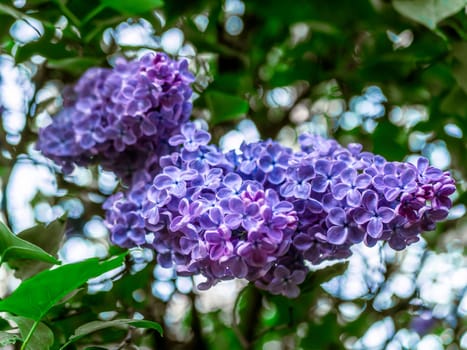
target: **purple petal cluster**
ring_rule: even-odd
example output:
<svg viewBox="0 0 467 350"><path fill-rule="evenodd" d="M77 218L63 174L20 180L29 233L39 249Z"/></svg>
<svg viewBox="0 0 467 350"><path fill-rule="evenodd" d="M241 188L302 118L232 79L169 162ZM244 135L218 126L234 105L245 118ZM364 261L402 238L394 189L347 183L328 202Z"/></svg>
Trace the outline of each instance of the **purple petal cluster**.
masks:
<svg viewBox="0 0 467 350"><path fill-rule="evenodd" d="M167 154L172 150L167 140L172 136L180 133L180 126L189 119L192 107L190 100L192 92L190 85L194 78L188 70L188 64L186 60L176 61L161 53L150 53L137 60L128 62L123 59L117 60L115 68L90 68L73 87L69 88L64 98L64 109L55 117L50 125L39 132L37 147L45 155L60 165L65 173L71 172L75 165L83 166L98 163L106 169L111 170L128 182L134 172L143 168L145 161L149 156Z"/></svg>
<svg viewBox="0 0 467 350"><path fill-rule="evenodd" d="M307 272L306 262L319 265L322 261L350 257L352 245L362 242L371 247L379 240L387 241L393 249L399 250L418 240L421 232L434 229L436 222L445 219L451 206L449 195L455 191L454 181L448 173L429 166L427 159L421 158L416 165L387 161L382 157L363 151L361 145L353 144L343 147L335 141L305 134L300 136L301 151L295 152L271 140L242 145L239 151L221 152L214 146L209 144L210 134L188 122L167 143L179 149L162 157L151 168L160 168L160 173L144 171L126 194L117 194L106 203L107 219L113 243L124 246L147 246L157 251L158 262L164 266L175 266L180 275L202 274L207 280L198 287L207 288L220 281L235 278L245 278L265 290L290 297L296 297Z"/></svg>

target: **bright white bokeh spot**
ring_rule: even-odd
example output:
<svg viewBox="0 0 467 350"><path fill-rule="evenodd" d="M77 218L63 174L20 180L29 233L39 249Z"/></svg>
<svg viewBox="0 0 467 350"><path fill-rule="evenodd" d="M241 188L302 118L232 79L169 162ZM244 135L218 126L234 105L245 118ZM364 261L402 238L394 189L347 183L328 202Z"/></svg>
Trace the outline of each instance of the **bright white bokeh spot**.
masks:
<svg viewBox="0 0 467 350"><path fill-rule="evenodd" d="M87 237L94 238L103 238L107 236L108 235L108 231L102 220L99 218L93 218L86 223L84 227L84 232Z"/></svg>
<svg viewBox="0 0 467 350"><path fill-rule="evenodd" d="M275 88L267 93L266 97L266 101L270 107L282 107L284 108L291 107L296 98L296 92L294 88L288 87L278 87L280 88Z"/></svg>
<svg viewBox="0 0 467 350"><path fill-rule="evenodd" d="M460 340L460 345L462 349L467 349L467 332L464 332Z"/></svg>
<svg viewBox="0 0 467 350"><path fill-rule="evenodd" d="M219 145L220 143L220 147L223 152L227 152L231 150L236 150L240 149L241 144L245 141L244 137L242 133L236 130L231 130L233 131L230 131L220 138Z"/></svg>
<svg viewBox="0 0 467 350"><path fill-rule="evenodd" d="M415 289L415 286L411 277L407 275L403 274L396 274L391 281L391 285L390 283L391 288L395 295L401 298L406 298L410 297L413 293Z"/></svg>
<svg viewBox="0 0 467 350"><path fill-rule="evenodd" d="M192 291L193 287L192 279L189 277L180 276L176 278L175 282L177 290L182 293L187 294Z"/></svg>
<svg viewBox="0 0 467 350"><path fill-rule="evenodd" d="M357 127L361 124L361 119L362 119L360 115L356 113L351 111L346 111L348 112L343 113L339 121L339 123L342 129L347 130L351 130Z"/></svg>
<svg viewBox="0 0 467 350"><path fill-rule="evenodd" d="M163 33L161 39L161 45L164 51L170 54L175 54L179 51L183 44L184 40L184 34L180 29L176 28L172 28Z"/></svg>
<svg viewBox="0 0 467 350"><path fill-rule="evenodd" d="M447 219L449 220L453 220L458 219L462 217L466 214L466 209L465 205L461 204L460 204L452 207L449 212Z"/></svg>
<svg viewBox="0 0 467 350"><path fill-rule="evenodd" d="M88 258L95 257L95 247L91 242L86 239L79 237L70 237L64 244L59 253L59 255L63 261L67 263L71 263L81 261Z"/></svg>
<svg viewBox="0 0 467 350"><path fill-rule="evenodd" d="M452 137L461 139L463 136L463 132L461 128L455 124L449 123L444 126L444 130L446 133L448 135Z"/></svg>
<svg viewBox="0 0 467 350"><path fill-rule="evenodd" d="M203 14L199 14L201 15L197 15L194 19L194 22L199 31L204 32L209 24L209 17Z"/></svg>
<svg viewBox="0 0 467 350"><path fill-rule="evenodd" d="M237 0L226 0L225 2L224 11L229 15L236 15L241 16L244 14L245 10L245 5L243 1Z"/></svg>
<svg viewBox="0 0 467 350"><path fill-rule="evenodd" d="M156 280L163 281L167 281L173 279L175 276L175 272L173 268L165 268L158 264L154 269L153 274L153 275Z"/></svg>
<svg viewBox="0 0 467 350"><path fill-rule="evenodd" d="M44 28L41 22L33 18L27 17L26 20L18 20L11 26L10 31L11 36L16 40L24 44L38 39L42 36L44 32Z"/></svg>
<svg viewBox="0 0 467 350"><path fill-rule="evenodd" d="M450 166L451 162L451 156L449 152L446 147L446 144L442 141L439 141L428 144L421 153L429 159L431 164L436 167L442 169L446 169Z"/></svg>
<svg viewBox="0 0 467 350"><path fill-rule="evenodd" d="M236 16L231 16L226 20L225 25L225 29L231 36L235 36L240 34L243 30L244 25L243 21L240 17Z"/></svg>
<svg viewBox="0 0 467 350"><path fill-rule="evenodd" d="M415 350L444 350L444 348L443 344L441 340L438 336L431 334L424 336L417 345Z"/></svg>
<svg viewBox="0 0 467 350"><path fill-rule="evenodd" d="M168 301L170 298L175 289L173 282L169 281L157 281L153 283L152 288L152 292L154 296L164 301Z"/></svg>

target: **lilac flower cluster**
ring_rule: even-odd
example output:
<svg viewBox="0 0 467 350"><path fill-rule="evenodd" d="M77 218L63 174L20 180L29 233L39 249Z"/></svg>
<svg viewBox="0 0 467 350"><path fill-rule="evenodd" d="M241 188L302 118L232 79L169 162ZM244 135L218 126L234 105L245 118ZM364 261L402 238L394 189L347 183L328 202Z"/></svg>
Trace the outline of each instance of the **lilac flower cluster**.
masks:
<svg viewBox="0 0 467 350"><path fill-rule="evenodd" d="M190 99L192 92L190 84L194 79L188 68L188 64L186 60L175 61L162 53L154 54L150 53L135 61L128 62L123 59L117 60L114 69L94 68L88 70L73 87L69 88L64 98L64 109L56 116L51 124L39 132L39 138L36 146L45 155L60 165L65 173L70 173L75 165L84 166L97 163L114 172L128 182L135 171L144 167L145 159L156 154L167 154L172 150L167 142L170 137L179 133L180 126L189 119L192 107Z"/></svg>
<svg viewBox="0 0 467 350"><path fill-rule="evenodd" d="M239 152L222 153L214 145L209 145L210 134L195 127L193 123L186 123L180 133L169 138L169 145L181 147L170 154L160 157L158 166L162 171L155 176L147 171L141 171L127 193L114 195L106 202L107 220L113 242L124 247L147 246L157 251L158 262L164 266L175 266L180 275L203 274L207 279L199 288L208 288L219 281L234 278L245 278L271 293L295 297L299 294L298 285L304 281L307 272L306 261L317 264L325 260L346 258L351 255L350 246L360 242L372 247L378 240L385 240L394 249L399 250L418 240L420 232L433 229L436 222L445 218L451 205L449 197L455 190L454 182L448 173L429 166L426 159L420 158L416 166L408 163L387 162L384 158L362 150L361 145L351 144L344 148L335 141L309 135L300 135L301 151L295 152L272 141L243 144Z"/></svg>
<svg viewBox="0 0 467 350"><path fill-rule="evenodd" d="M343 147L335 141L305 134L298 139L302 150L295 152L271 140L242 145L239 151L222 152L210 143L211 135L188 121L192 106L190 102L192 75L187 71L187 61L173 61L163 54L147 54L137 62L118 61L114 69L93 68L87 71L65 97L64 108L54 119L52 124L40 131L37 148L62 167L65 173L71 172L75 165L82 166L97 163L119 175L128 187L126 191L115 194L105 202L106 220L114 243L123 247L143 246L155 249L159 263L164 267L174 266L180 275L202 274L207 280L198 287L208 288L219 281L236 278L244 278L273 293L296 297L308 271L307 262L318 265L322 261L350 257L352 245L362 242L370 247L384 240L394 249L399 250L418 240L421 232L434 229L436 222L445 219L452 204L448 196L455 191L454 181L447 172L431 167L426 159L420 158L417 165L387 161L381 157L362 150L362 145L354 144Z"/></svg>

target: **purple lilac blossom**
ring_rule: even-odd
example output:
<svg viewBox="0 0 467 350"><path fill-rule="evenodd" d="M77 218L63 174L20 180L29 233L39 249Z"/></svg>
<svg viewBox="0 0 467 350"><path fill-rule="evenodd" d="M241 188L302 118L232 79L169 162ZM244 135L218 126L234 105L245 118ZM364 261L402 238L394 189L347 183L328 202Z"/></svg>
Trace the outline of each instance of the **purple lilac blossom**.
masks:
<svg viewBox="0 0 467 350"><path fill-rule="evenodd" d="M64 97L64 109L55 117L50 125L40 130L36 147L62 167L63 173L70 173L76 165L85 166L92 164L101 164L104 169L113 171L128 183L133 173L144 167L145 160L151 155L164 155L170 153L174 147L169 144L169 138L180 133L180 128L190 117L192 106L190 99L192 92L190 85L194 79L188 68L187 60L174 61L163 53L150 53L137 60L129 62L118 58L114 68L90 68L73 87L69 87ZM180 136L189 138L190 142L204 142L209 134L203 133L190 140L190 131L185 129ZM189 141L185 149L191 150Z"/></svg>
<svg viewBox="0 0 467 350"><path fill-rule="evenodd" d="M295 152L272 141L243 144L239 151L221 152L214 145L207 145L210 139L206 131L196 129L194 124L189 123L168 141L179 149L159 159L159 172L138 176L148 181L143 185L143 179L131 187L127 193L114 195L107 203L107 219L113 242L123 246L145 246L156 250L159 264L175 267L180 275L202 274L207 280L198 287L206 289L220 281L235 278L245 278L271 293L294 297L299 295L299 285L304 282L307 271L306 263L318 264L326 260L342 259L351 256L351 245L361 242L371 247L381 240L386 241L393 249L400 250L419 239L420 233L434 228L435 223L445 218L451 205L449 197L455 190L454 181L449 174L431 167L423 157L416 166L408 163L388 162L383 158L363 151L361 145L351 144L344 148L335 141L305 134L300 136L301 151ZM145 221L144 227L134 218L138 215ZM135 204L135 197L140 201L140 205Z"/></svg>

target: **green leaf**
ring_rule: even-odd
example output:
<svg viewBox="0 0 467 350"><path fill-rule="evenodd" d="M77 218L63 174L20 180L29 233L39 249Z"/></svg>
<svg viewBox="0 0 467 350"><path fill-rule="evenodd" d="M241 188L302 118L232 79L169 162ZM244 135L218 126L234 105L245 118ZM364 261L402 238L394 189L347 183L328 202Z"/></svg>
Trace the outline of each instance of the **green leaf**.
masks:
<svg viewBox="0 0 467 350"><path fill-rule="evenodd" d="M24 342L28 339L26 350L47 350L51 347L54 342L54 336L51 330L44 323L38 322L36 326L35 321L28 318L20 317L8 317L17 324ZM32 334L28 337L31 332L32 329ZM31 328L36 327L33 329Z"/></svg>
<svg viewBox="0 0 467 350"><path fill-rule="evenodd" d="M145 13L155 9L159 8L164 5L164 0L101 0L102 4L117 11L125 14L136 15Z"/></svg>
<svg viewBox="0 0 467 350"><path fill-rule="evenodd" d="M17 237L21 238L38 246L48 253L56 257L62 242L65 230L66 222L66 217L63 216L46 225L40 224L19 233ZM38 262L28 259L10 259L9 264L15 271L15 277L22 279L26 279L36 274L41 271L51 267L51 263L42 262Z"/></svg>
<svg viewBox="0 0 467 350"><path fill-rule="evenodd" d="M211 111L212 115L211 124L217 124L223 122L237 119L243 116L248 112L249 108L248 102L244 99L234 95L230 95L222 92L216 91L209 91L205 93L206 102L208 107Z"/></svg>
<svg viewBox="0 0 467 350"><path fill-rule="evenodd" d="M10 333L2 331L0 331L0 346L7 346L5 345L15 344L16 342L17 341L21 339L17 334Z"/></svg>
<svg viewBox="0 0 467 350"><path fill-rule="evenodd" d="M53 264L61 264L58 260L39 247L14 235L4 223L0 222L0 264L11 259L28 259L37 260Z"/></svg>
<svg viewBox="0 0 467 350"><path fill-rule="evenodd" d="M52 270L43 271L33 277L22 282L18 288L8 297L0 302L0 311L4 311L29 318L38 321L42 319L52 307L64 297L71 292L82 285L90 279L98 276L106 272L121 266L124 260L126 253L109 260L101 262L96 258L89 259L76 263L65 265Z"/></svg>
<svg viewBox="0 0 467 350"><path fill-rule="evenodd" d="M95 321L87 323L81 326L76 329L74 334L70 337L68 341L61 349L65 349L67 345L72 343L92 333L106 328L115 327L127 326L128 325L139 328L143 328L156 330L160 334L162 335L163 331L161 326L155 322L145 320L125 319L116 319L118 320L104 321Z"/></svg>
<svg viewBox="0 0 467 350"><path fill-rule="evenodd" d="M73 74L77 76L82 74L86 70L91 67L100 65L101 59L92 57L69 57L71 58L55 59L48 59L47 66L52 69L56 69L66 71Z"/></svg>
<svg viewBox="0 0 467 350"><path fill-rule="evenodd" d="M424 25L433 30L436 29L436 24L448 17L457 13L467 5L467 0L394 0L393 5L396 10L403 15L411 19Z"/></svg>

